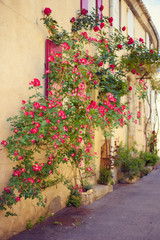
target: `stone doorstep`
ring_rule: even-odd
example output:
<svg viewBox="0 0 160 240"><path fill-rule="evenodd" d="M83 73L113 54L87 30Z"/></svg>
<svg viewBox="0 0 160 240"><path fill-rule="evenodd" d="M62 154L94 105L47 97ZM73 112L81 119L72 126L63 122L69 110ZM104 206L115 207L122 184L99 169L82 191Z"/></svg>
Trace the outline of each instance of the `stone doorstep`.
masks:
<svg viewBox="0 0 160 240"><path fill-rule="evenodd" d="M97 184L93 186L93 189L91 189L86 192L82 193L82 204L85 205L91 204L92 202L101 198L107 194L113 191L113 186L111 185L103 185Z"/></svg>
<svg viewBox="0 0 160 240"><path fill-rule="evenodd" d="M95 184L93 188L95 193L96 199L100 199L101 198L107 194L113 191L113 186L111 185L105 185L97 184L96 186Z"/></svg>

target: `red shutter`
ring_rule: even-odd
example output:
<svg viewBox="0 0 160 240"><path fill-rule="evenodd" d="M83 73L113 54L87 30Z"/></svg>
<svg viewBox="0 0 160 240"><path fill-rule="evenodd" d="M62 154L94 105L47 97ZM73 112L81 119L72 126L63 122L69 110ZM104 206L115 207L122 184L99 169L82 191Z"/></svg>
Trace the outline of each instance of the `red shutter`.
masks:
<svg viewBox="0 0 160 240"><path fill-rule="evenodd" d="M102 16L102 11L99 10L101 9L99 9L103 3L103 0L96 0L96 8L98 13L100 17L101 20Z"/></svg>
<svg viewBox="0 0 160 240"><path fill-rule="evenodd" d="M62 49L61 47L56 45L55 43L48 39L46 39L46 62L45 69L48 70L49 70L49 63L48 58L53 52L57 53L55 52L61 52L62 54ZM48 85L49 79L50 78L46 77L45 88L45 96L48 97Z"/></svg>
<svg viewBox="0 0 160 240"><path fill-rule="evenodd" d="M88 0L81 0L81 10L84 9L88 10Z"/></svg>

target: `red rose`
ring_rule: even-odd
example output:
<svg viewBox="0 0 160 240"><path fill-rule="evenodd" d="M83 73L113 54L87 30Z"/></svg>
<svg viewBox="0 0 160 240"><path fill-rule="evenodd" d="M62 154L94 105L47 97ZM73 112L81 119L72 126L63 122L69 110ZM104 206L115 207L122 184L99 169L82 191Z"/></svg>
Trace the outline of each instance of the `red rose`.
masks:
<svg viewBox="0 0 160 240"><path fill-rule="evenodd" d="M139 38L139 41L143 43L144 43L144 40L141 38Z"/></svg>
<svg viewBox="0 0 160 240"><path fill-rule="evenodd" d="M134 42L133 38L130 37L128 43L129 44L133 44Z"/></svg>
<svg viewBox="0 0 160 240"><path fill-rule="evenodd" d="M110 65L110 67L113 71L115 67L115 65L111 64L113 65Z"/></svg>
<svg viewBox="0 0 160 240"><path fill-rule="evenodd" d="M130 92L132 90L132 86L130 86L129 89Z"/></svg>
<svg viewBox="0 0 160 240"><path fill-rule="evenodd" d="M95 32L99 31L99 27L97 26L95 26L94 29Z"/></svg>
<svg viewBox="0 0 160 240"><path fill-rule="evenodd" d="M73 16L70 21L72 23L76 22L75 21L75 18Z"/></svg>
<svg viewBox="0 0 160 240"><path fill-rule="evenodd" d="M122 45L120 43L117 47L118 49L122 49Z"/></svg>
<svg viewBox="0 0 160 240"><path fill-rule="evenodd" d="M86 9L82 9L81 12L82 15L86 15L88 11Z"/></svg>
<svg viewBox="0 0 160 240"><path fill-rule="evenodd" d="M136 73L135 67L131 72L134 74Z"/></svg>
<svg viewBox="0 0 160 240"><path fill-rule="evenodd" d="M101 30L105 25L103 21L100 25Z"/></svg>
<svg viewBox="0 0 160 240"><path fill-rule="evenodd" d="M126 29L125 25L123 28L122 26L122 31L125 31Z"/></svg>
<svg viewBox="0 0 160 240"><path fill-rule="evenodd" d="M101 10L99 11L103 11L104 7L102 4L99 9Z"/></svg>
<svg viewBox="0 0 160 240"><path fill-rule="evenodd" d="M49 16L52 11L50 8L45 8L44 10L44 14L48 16Z"/></svg>
<svg viewBox="0 0 160 240"><path fill-rule="evenodd" d="M102 61L97 65L99 66L103 66L103 61Z"/></svg>
<svg viewBox="0 0 160 240"><path fill-rule="evenodd" d="M113 21L113 17L111 17L108 19L109 23L112 23Z"/></svg>
<svg viewBox="0 0 160 240"><path fill-rule="evenodd" d="M151 53L155 52L151 49L150 52Z"/></svg>

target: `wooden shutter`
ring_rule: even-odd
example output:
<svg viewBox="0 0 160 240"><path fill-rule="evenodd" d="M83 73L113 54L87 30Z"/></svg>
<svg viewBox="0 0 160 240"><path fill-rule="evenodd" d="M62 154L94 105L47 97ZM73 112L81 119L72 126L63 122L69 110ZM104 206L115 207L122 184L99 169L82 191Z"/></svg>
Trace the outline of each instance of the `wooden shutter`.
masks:
<svg viewBox="0 0 160 240"><path fill-rule="evenodd" d="M48 39L46 39L46 60L45 69L48 70L49 70L49 63L48 58L51 54L55 52L55 53L57 52L61 52L62 54L62 49L61 47L56 45L55 43ZM48 97L48 85L49 79L50 78L46 77L45 86L45 96Z"/></svg>
<svg viewBox="0 0 160 240"><path fill-rule="evenodd" d="M81 0L81 10L84 9L88 10L88 0Z"/></svg>

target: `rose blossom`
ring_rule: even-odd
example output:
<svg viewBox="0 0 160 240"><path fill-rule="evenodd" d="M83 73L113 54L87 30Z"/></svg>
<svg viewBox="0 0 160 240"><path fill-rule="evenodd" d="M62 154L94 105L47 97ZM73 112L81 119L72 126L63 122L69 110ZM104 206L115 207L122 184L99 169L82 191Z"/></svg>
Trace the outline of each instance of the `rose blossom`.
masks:
<svg viewBox="0 0 160 240"><path fill-rule="evenodd" d="M17 202L20 201L20 197L16 197L16 200Z"/></svg>
<svg viewBox="0 0 160 240"><path fill-rule="evenodd" d="M30 82L29 85L33 85L34 87L39 86L40 86L40 80L35 78L34 77L33 81Z"/></svg>
<svg viewBox="0 0 160 240"><path fill-rule="evenodd" d="M105 25L103 21L100 25L101 30Z"/></svg>
<svg viewBox="0 0 160 240"><path fill-rule="evenodd" d="M99 31L99 27L97 26L95 26L94 29L95 32Z"/></svg>
<svg viewBox="0 0 160 240"><path fill-rule="evenodd" d="M128 43L129 45L134 43L133 37L132 39L130 36Z"/></svg>
<svg viewBox="0 0 160 240"><path fill-rule="evenodd" d="M82 9L81 13L82 15L86 15L88 11L86 9Z"/></svg>
<svg viewBox="0 0 160 240"><path fill-rule="evenodd" d="M69 50L70 48L69 44L66 42L65 42L61 44L61 47L65 49L65 50Z"/></svg>
<svg viewBox="0 0 160 240"><path fill-rule="evenodd" d="M118 49L122 49L122 45L120 43L117 47Z"/></svg>
<svg viewBox="0 0 160 240"><path fill-rule="evenodd" d="M102 4L99 9L101 10L99 11L103 11L104 7Z"/></svg>
<svg viewBox="0 0 160 240"><path fill-rule="evenodd" d="M52 10L51 9L46 7L44 10L44 14L48 16L51 14Z"/></svg>
<svg viewBox="0 0 160 240"><path fill-rule="evenodd" d="M108 19L109 23L112 23L113 21L113 17L111 17Z"/></svg>
<svg viewBox="0 0 160 240"><path fill-rule="evenodd" d="M70 21L72 23L76 22L75 21L75 18L73 16Z"/></svg>
<svg viewBox="0 0 160 240"><path fill-rule="evenodd" d="M90 168L89 166L87 169L88 172L91 172L92 170L91 166Z"/></svg>
<svg viewBox="0 0 160 240"><path fill-rule="evenodd" d="M102 61L97 65L99 66L103 66L103 61Z"/></svg>

